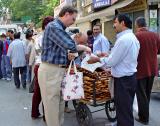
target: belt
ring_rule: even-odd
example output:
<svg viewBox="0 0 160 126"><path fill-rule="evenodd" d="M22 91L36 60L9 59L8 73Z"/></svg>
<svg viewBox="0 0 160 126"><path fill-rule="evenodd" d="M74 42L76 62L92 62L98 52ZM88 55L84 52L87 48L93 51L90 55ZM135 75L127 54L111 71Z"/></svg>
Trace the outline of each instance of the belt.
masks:
<svg viewBox="0 0 160 126"><path fill-rule="evenodd" d="M66 68L66 65L57 65L61 68Z"/></svg>
<svg viewBox="0 0 160 126"><path fill-rule="evenodd" d="M42 62L49 65L51 65L56 66L60 68L67 68L67 66L66 65L58 64L51 64L46 62Z"/></svg>

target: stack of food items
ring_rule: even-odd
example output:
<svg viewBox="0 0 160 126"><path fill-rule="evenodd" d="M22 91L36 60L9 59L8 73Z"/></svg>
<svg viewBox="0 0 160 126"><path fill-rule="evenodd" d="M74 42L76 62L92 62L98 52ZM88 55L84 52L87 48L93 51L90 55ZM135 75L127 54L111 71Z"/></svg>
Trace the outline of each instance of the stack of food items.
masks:
<svg viewBox="0 0 160 126"><path fill-rule="evenodd" d="M83 72L84 89L85 95L85 99L83 99L84 101L89 102L96 100L98 102L102 102L110 99L111 98L108 85L109 85L110 79L110 73L106 72L102 70L97 70L93 73L82 68L77 69L82 72ZM95 94L95 98L94 100L94 96Z"/></svg>

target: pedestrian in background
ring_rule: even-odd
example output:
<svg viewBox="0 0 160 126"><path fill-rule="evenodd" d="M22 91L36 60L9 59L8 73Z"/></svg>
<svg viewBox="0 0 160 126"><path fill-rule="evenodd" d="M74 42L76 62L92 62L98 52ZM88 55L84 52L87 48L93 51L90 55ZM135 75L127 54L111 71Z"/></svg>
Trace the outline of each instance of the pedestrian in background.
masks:
<svg viewBox="0 0 160 126"><path fill-rule="evenodd" d="M93 46L94 42L93 31L92 30L88 30L87 32L88 40L87 41L88 45L91 49L93 52Z"/></svg>
<svg viewBox="0 0 160 126"><path fill-rule="evenodd" d="M26 48L25 43L21 40L20 39L20 32L14 34L14 39L16 40L12 40L14 41L10 44L7 55L10 59L12 63L14 78L14 82L17 89L18 89L20 88L20 81L21 83L24 89L26 88L26 75L25 77L26 73L25 75L26 69L26 60L25 58L27 53L26 52ZM19 77L19 72L21 75L21 82L19 78Z"/></svg>
<svg viewBox="0 0 160 126"><path fill-rule="evenodd" d="M32 70L32 66L29 66L29 62L31 51L34 46L34 39L32 38L33 36L33 32L30 30L29 29L26 33L26 40L27 54L27 69L26 73L27 71L26 75L26 79L28 83L32 83L31 82L33 78L32 75L33 77L32 72L33 74Z"/></svg>
<svg viewBox="0 0 160 126"><path fill-rule="evenodd" d="M136 30L136 36L140 43L140 51L138 57L137 76L137 88L136 92L138 104L138 118L135 118L137 121L142 123L146 125L149 123L149 109L150 97L153 84L155 75L158 75L158 67L157 54L160 53L160 35L159 35L156 33L148 31L146 24L145 18L143 17L138 17L135 22Z"/></svg>
<svg viewBox="0 0 160 126"><path fill-rule="evenodd" d="M1 39L2 39L0 35L0 80L2 77L3 79L3 77L1 69L1 62L2 58L3 46L3 41Z"/></svg>
<svg viewBox="0 0 160 126"><path fill-rule="evenodd" d="M107 38L103 35L102 36L101 29L101 25L99 24L97 24L93 26L93 34L94 38L93 49L93 53L97 55L97 54L102 53L108 53L110 49L110 44Z"/></svg>
<svg viewBox="0 0 160 126"><path fill-rule="evenodd" d="M8 30L6 34L7 36L7 42L8 40L10 44L14 39L14 31L12 30Z"/></svg>
<svg viewBox="0 0 160 126"><path fill-rule="evenodd" d="M2 34L3 48L2 56L1 67L3 78L2 79L4 80L11 81L12 73L12 68L9 57L7 55L8 49L11 41L9 41L7 40L7 36L4 34Z"/></svg>
<svg viewBox="0 0 160 126"><path fill-rule="evenodd" d="M42 53L41 57L42 61L38 70L38 79L41 92L42 99L43 105L44 103L45 117L47 125L48 126L62 126L64 119L64 102L61 95L60 90L61 92L61 82L63 78L66 66L68 62L68 59L72 60L75 56L72 54L68 54L69 49L73 52L77 52L76 46L75 43L66 31L65 32L66 27L68 27L74 23L76 19L78 13L76 9L70 6L66 6L61 9L61 10L59 14L59 17L54 20L53 22L49 23L45 29L42 45Z"/></svg>
<svg viewBox="0 0 160 126"><path fill-rule="evenodd" d="M42 32L38 34L37 38L35 40L35 44L31 52L30 61L32 63L28 63L33 66L33 64L35 65L34 68L34 76L35 74L34 81L34 91L32 99L32 107L31 116L33 119L37 119L37 118L41 117L41 115L39 109L39 105L41 101L41 95L38 79L38 73L39 65L41 64L41 60L42 44L43 36L45 28L49 22L53 21L55 19L51 16L47 16L47 18L46 16L42 22L42 30L43 30Z"/></svg>

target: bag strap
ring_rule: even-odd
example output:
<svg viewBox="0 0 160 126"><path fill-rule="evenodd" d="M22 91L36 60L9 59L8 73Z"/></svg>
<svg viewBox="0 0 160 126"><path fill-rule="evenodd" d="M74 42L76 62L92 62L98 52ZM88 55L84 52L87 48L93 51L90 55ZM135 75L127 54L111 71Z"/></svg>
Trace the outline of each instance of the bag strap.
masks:
<svg viewBox="0 0 160 126"><path fill-rule="evenodd" d="M71 60L67 73L68 76L71 70L72 62L73 64L75 74L76 72L77 74L77 69L75 63L75 61L73 60Z"/></svg>

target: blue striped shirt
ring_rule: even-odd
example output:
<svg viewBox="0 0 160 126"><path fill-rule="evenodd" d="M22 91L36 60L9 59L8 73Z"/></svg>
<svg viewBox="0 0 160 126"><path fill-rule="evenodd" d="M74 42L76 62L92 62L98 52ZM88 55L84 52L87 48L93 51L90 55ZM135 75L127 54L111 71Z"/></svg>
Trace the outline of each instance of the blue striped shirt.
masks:
<svg viewBox="0 0 160 126"><path fill-rule="evenodd" d="M59 19L55 19L54 21L48 24L45 30L42 45L42 62L45 62L53 64L57 64L66 65L68 61L67 54L69 49L70 50L73 52L77 52L76 46L74 41L72 39L67 33L65 30L66 27L64 25Z"/></svg>

